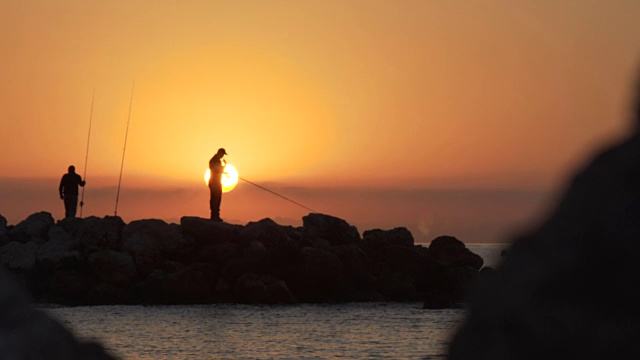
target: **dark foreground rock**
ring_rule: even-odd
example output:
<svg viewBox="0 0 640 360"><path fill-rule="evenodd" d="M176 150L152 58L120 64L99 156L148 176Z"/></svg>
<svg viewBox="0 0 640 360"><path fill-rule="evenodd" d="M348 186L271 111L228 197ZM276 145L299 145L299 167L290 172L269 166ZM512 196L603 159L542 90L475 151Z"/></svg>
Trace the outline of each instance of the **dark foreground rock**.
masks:
<svg viewBox="0 0 640 360"><path fill-rule="evenodd" d="M90 342L81 342L74 337L71 332L43 312L32 307L29 298L19 286L10 278L4 272L0 271L0 359L40 359L63 360L103 360L114 359L100 345Z"/></svg>
<svg viewBox="0 0 640 360"><path fill-rule="evenodd" d="M0 234L6 241L0 244L0 266L17 276L28 287L36 301L69 305L124 304L185 304L229 302L244 303L346 302L359 301L425 301L425 306L435 308L459 306L482 265L482 259L468 250L463 243L452 237L439 237L429 248L414 244L413 235L405 228L365 231L362 239L355 227L336 217L314 213L303 217L303 227L281 226L268 218L242 226L217 222L195 217L183 217L180 224L171 224L155 219L139 220L126 224L118 217L67 219L54 223L50 214L41 212L33 215L15 227L7 226L5 221L0 222Z"/></svg>
<svg viewBox="0 0 640 360"><path fill-rule="evenodd" d="M576 176L550 217L538 228L514 242L497 271L482 271L471 293L469 301L469 315L452 342L449 360L564 359L640 359L640 191L640 135L636 132L631 138L603 152Z"/></svg>

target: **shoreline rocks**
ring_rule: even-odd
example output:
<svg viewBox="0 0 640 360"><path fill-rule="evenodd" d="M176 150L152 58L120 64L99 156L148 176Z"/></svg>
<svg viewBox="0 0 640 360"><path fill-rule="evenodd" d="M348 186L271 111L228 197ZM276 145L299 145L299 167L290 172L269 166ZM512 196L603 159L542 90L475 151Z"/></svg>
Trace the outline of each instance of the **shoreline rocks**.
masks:
<svg viewBox="0 0 640 360"><path fill-rule="evenodd" d="M423 301L427 308L457 307L462 303L473 280L483 265L482 258L468 250L462 242L453 237L443 236L434 240L430 247L414 244L413 236L406 228L367 230L361 238L357 229L342 219L322 214L313 213L303 217L303 227L281 226L269 218L239 226L195 217L182 217L180 224L171 224L155 219L136 220L126 224L117 216L65 219L55 223L49 213L41 212L32 215L13 227L0 220L0 267L18 277L27 286L36 302L69 305L143 304L196 304L219 303L273 304L381 301Z"/></svg>

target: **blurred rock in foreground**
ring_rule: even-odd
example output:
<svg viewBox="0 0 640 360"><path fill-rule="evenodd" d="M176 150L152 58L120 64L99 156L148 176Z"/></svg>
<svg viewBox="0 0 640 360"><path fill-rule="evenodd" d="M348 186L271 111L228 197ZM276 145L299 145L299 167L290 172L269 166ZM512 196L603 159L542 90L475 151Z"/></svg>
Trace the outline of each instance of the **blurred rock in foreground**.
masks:
<svg viewBox="0 0 640 360"><path fill-rule="evenodd" d="M28 297L4 272L0 271L0 358L5 359L95 360L103 360L114 359L99 344L88 342L80 342L64 327L41 311L33 308Z"/></svg>
<svg viewBox="0 0 640 360"><path fill-rule="evenodd" d="M494 271L483 272L471 292L468 317L454 338L450 350L450 360L484 359L488 360L523 359L640 359L640 222L640 135L636 132L631 138L603 152L576 176L551 216L537 229L515 241L502 264Z"/></svg>

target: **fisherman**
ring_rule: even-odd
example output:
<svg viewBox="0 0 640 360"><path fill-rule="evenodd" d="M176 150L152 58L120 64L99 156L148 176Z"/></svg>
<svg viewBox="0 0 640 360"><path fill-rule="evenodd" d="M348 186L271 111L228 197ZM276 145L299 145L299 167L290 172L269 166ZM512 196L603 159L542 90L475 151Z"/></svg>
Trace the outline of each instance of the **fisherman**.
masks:
<svg viewBox="0 0 640 360"><path fill-rule="evenodd" d="M80 175L75 172L75 168L72 164L68 169L68 173L63 175L59 186L60 199L64 200L65 212L65 218L75 218L78 202L78 186L85 186L85 181L83 181Z"/></svg>
<svg viewBox="0 0 640 360"><path fill-rule="evenodd" d="M220 217L220 208L222 192L222 185L221 181L226 165L226 161L221 159L227 154L224 148L220 148L217 152L211 159L209 162L209 167L211 175L208 184L210 191L210 200L211 220L218 221L223 221Z"/></svg>

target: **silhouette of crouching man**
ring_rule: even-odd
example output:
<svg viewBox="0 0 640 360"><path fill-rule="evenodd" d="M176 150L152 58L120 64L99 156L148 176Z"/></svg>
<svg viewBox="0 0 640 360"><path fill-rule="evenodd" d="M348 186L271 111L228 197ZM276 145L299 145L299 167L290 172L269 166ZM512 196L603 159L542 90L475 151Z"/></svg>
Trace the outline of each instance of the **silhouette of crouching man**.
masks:
<svg viewBox="0 0 640 360"><path fill-rule="evenodd" d="M75 218L78 204L78 186L85 186L85 181L82 180L81 176L75 173L75 168L72 164L68 169L68 173L63 175L60 183L59 190L60 198L64 200L65 212L65 218Z"/></svg>

